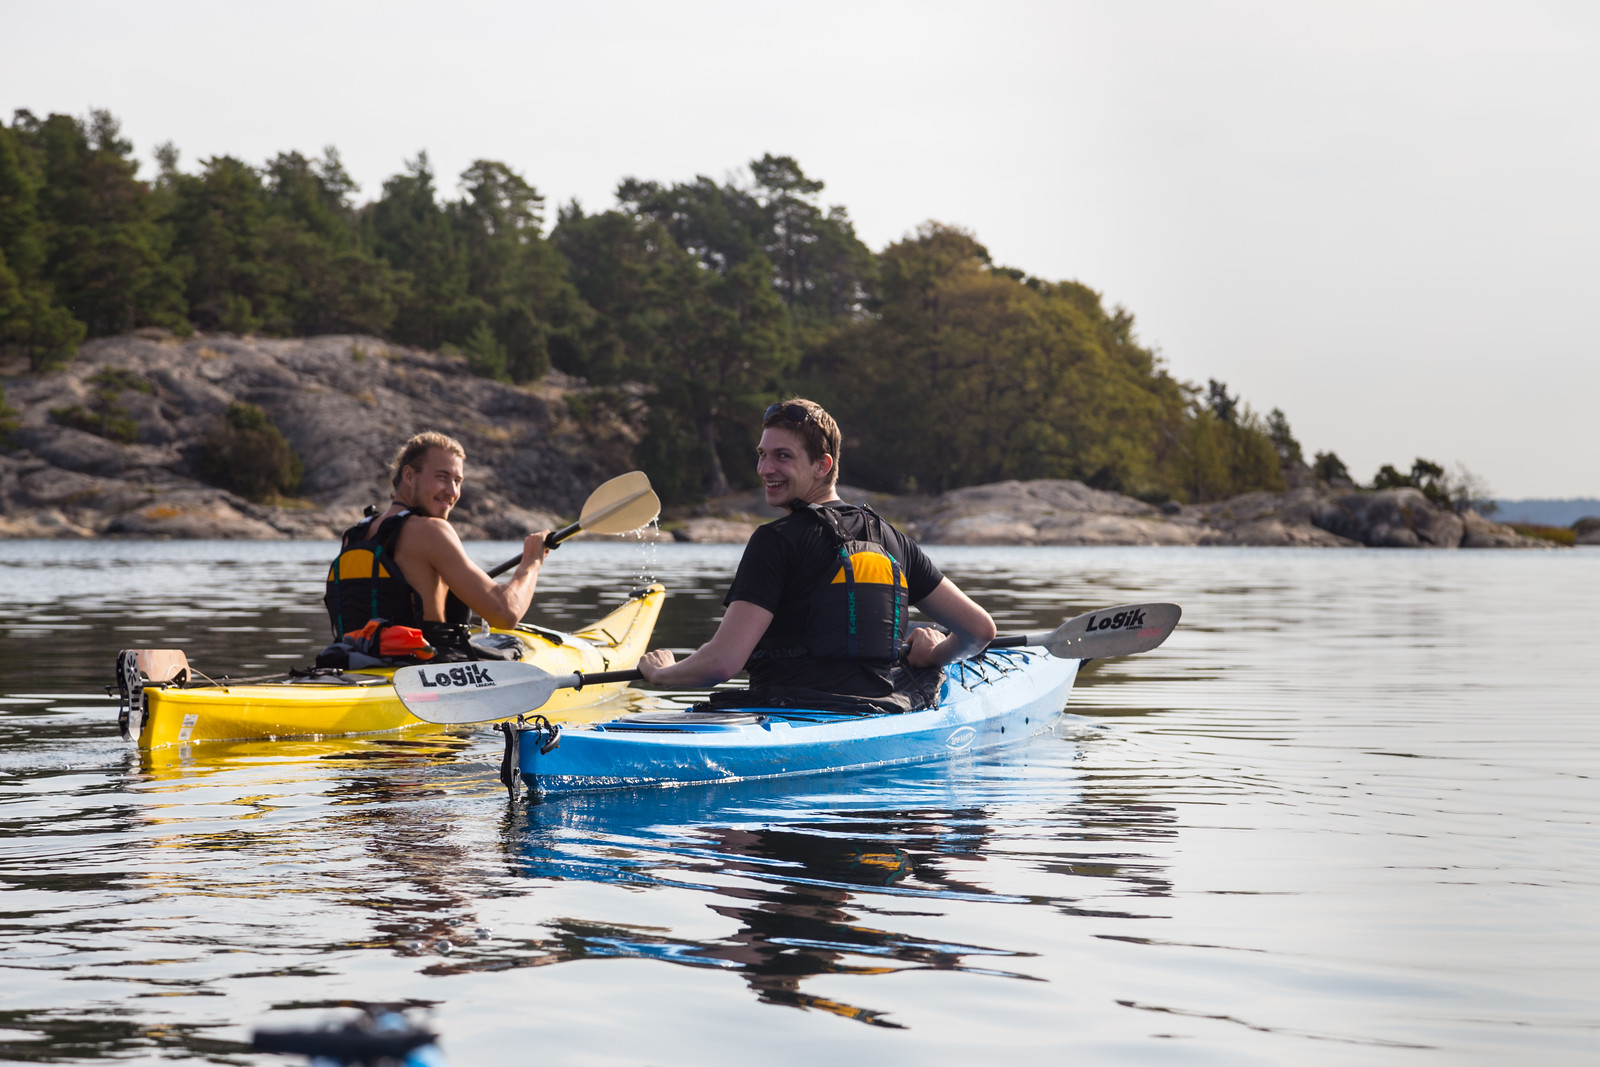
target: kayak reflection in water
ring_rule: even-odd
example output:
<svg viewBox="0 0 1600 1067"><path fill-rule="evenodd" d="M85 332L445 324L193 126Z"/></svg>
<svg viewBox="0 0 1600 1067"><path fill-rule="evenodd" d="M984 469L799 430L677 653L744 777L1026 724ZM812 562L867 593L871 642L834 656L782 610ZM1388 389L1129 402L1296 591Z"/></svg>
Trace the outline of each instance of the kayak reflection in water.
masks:
<svg viewBox="0 0 1600 1067"><path fill-rule="evenodd" d="M483 658L483 651L469 644L467 625L473 610L495 628L513 629L530 607L540 569L549 550L545 543L548 530L526 536L521 560L508 583L498 584L469 558L448 518L460 498L465 472L465 450L455 439L432 431L413 436L394 457L392 474L393 498L388 508L348 529L343 536L339 556L330 569L325 598L335 639L358 632L376 617L390 626L414 628L436 653L433 658L451 660Z"/></svg>
<svg viewBox="0 0 1600 1067"><path fill-rule="evenodd" d="M765 409L756 465L768 505L787 509L786 515L758 528L750 539L725 600L727 612L712 639L680 663L666 648L650 651L638 663L645 682L656 686L710 688L748 669L750 691L718 691L711 702L732 701L742 708L757 705L819 707L818 693L889 711L921 710L936 701L942 665L981 650L996 634L993 618L939 571L913 540L866 506L848 505L837 494L841 433L834 419L817 403L796 397ZM909 606L914 606L950 632L906 625Z"/></svg>

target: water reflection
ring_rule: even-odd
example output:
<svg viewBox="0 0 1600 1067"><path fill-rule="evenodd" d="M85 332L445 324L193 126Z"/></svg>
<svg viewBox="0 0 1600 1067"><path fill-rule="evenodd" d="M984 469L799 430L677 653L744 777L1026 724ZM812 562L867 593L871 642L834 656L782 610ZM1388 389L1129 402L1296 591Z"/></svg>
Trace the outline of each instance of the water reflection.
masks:
<svg viewBox="0 0 1600 1067"><path fill-rule="evenodd" d="M761 1002L817 1009L876 1026L899 1027L881 1010L807 992L805 980L823 975L887 975L909 970L959 971L1002 978L1033 980L1004 961L1034 955L1026 947L976 944L918 934L893 922L940 917L950 901L1049 906L1068 913L1105 916L1114 912L1081 908L1072 900L1001 894L978 876L1000 837L994 824L1003 803L974 772L987 764L968 761L832 775L819 793L814 782L755 782L697 788L578 795L509 809L502 836L510 870L521 878L576 880L687 890L705 909L736 924L732 932L710 939L687 939L670 931L568 920L553 923L553 938L434 967L438 973L541 965L583 958L626 956L737 972ZM1048 817L1057 838L1095 841L1161 831L1173 814L1157 805L1119 803L1111 813L1100 799L1087 795L1083 803L1055 809ZM1161 895L1168 887L1153 856L1127 853L1041 856L1037 870L1071 877L1116 880L1133 896Z"/></svg>

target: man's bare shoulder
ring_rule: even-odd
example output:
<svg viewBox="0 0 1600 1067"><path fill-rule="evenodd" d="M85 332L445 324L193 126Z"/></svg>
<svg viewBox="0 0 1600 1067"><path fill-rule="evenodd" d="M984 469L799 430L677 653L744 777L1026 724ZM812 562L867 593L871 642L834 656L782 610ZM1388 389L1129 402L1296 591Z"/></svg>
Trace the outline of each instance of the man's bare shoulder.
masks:
<svg viewBox="0 0 1600 1067"><path fill-rule="evenodd" d="M431 555L437 552L462 553L463 549L458 534L447 520L424 515L413 515L402 529L403 546L409 551L419 551L425 555Z"/></svg>

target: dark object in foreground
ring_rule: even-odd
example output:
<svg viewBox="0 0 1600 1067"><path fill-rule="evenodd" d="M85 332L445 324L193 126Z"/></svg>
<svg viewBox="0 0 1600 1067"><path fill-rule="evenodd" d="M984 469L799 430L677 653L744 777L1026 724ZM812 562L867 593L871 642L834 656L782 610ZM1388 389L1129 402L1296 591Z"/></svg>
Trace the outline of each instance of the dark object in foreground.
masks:
<svg viewBox="0 0 1600 1067"><path fill-rule="evenodd" d="M259 1030L252 1034L252 1048L258 1051L307 1056L315 1061L376 1067L439 1062L437 1056L413 1057L413 1053L432 1046L438 1036L432 1031L413 1025L399 1012L385 1008L367 1006L362 1017L341 1026L295 1030Z"/></svg>

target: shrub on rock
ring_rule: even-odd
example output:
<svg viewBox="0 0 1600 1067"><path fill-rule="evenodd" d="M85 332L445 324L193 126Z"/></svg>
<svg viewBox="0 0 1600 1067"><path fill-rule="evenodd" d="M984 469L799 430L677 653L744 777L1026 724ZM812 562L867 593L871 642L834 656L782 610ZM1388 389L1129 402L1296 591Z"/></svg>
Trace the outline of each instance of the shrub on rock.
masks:
<svg viewBox="0 0 1600 1067"><path fill-rule="evenodd" d="M217 428L206 439L198 463L201 475L214 484L254 501L264 501L282 494L288 494L298 487L303 471L302 462L283 435L262 409L252 404L235 402L231 405Z"/></svg>

